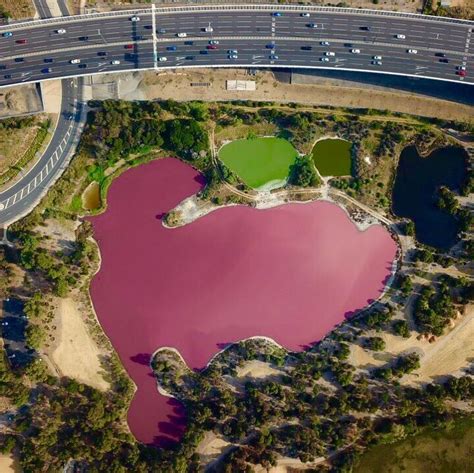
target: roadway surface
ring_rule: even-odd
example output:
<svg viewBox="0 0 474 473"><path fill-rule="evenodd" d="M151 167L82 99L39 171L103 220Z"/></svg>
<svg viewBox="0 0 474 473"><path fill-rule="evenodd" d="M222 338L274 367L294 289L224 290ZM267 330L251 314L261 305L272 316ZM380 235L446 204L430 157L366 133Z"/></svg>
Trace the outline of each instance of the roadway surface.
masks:
<svg viewBox="0 0 474 473"><path fill-rule="evenodd" d="M474 84L474 52L471 37L474 33L474 22L446 20L413 15L371 13L367 11L351 13L343 9L320 9L308 7L268 7L230 7L186 8L143 10L136 13L141 19L137 22L130 21L131 13L93 14L0 27L0 33L11 31L13 37L0 37L0 86L52 78L130 70L185 67L267 67L320 68L365 71L422 77ZM212 50L206 49L210 40L219 41L218 49ZM466 78L457 74L459 66L466 68ZM229 58L228 50L237 50L236 59ZM381 56L381 65L373 64L373 56ZM278 9L283 15L277 18L271 14ZM214 31L205 33L204 28L210 25ZM187 38L178 38L177 33L187 33ZM81 64L70 64L71 59L79 59ZM304 12L312 12L309 18L300 16ZM350 49L360 49L360 54L352 54ZM61 28L67 30L63 35L56 32ZM405 35L405 39L396 39L397 34ZM415 49L418 54L409 54L409 49ZM18 44L17 40L27 40L26 44ZM167 60L155 61L155 52L157 57ZM335 56L324 56L329 51ZM330 60L326 62L320 60L326 57ZM152 34L154 22L156 34Z"/></svg>
<svg viewBox="0 0 474 473"><path fill-rule="evenodd" d="M62 83L63 90L62 94L61 113L53 136L47 148L37 163L15 184L6 190L0 193L0 226L4 226L16 220L30 212L67 165L68 161L78 142L85 114L84 104L80 100L81 80L64 79Z"/></svg>

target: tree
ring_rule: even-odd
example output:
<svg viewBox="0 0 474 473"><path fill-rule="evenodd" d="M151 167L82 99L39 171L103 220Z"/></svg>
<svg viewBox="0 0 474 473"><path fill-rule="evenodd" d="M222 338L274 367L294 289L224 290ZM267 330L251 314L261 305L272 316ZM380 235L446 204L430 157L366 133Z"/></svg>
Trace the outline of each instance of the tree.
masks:
<svg viewBox="0 0 474 473"><path fill-rule="evenodd" d="M398 320L393 323L393 329L396 334L401 336L407 339L410 335L408 324L405 320Z"/></svg>
<svg viewBox="0 0 474 473"><path fill-rule="evenodd" d="M378 337L371 337L367 339L366 343L366 347L374 351L380 351L384 350L386 346L385 342L382 338Z"/></svg>
<svg viewBox="0 0 474 473"><path fill-rule="evenodd" d="M312 158L309 156L297 156L295 162L290 168L289 179L289 183L296 186L303 187L317 187L320 183Z"/></svg>

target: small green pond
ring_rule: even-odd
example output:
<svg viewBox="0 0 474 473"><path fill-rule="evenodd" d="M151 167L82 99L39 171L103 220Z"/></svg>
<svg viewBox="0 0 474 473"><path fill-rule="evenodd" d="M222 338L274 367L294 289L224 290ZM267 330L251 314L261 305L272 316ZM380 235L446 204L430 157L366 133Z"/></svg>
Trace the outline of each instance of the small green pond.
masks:
<svg viewBox="0 0 474 473"><path fill-rule="evenodd" d="M313 160L317 169L322 176L346 176L351 175L351 151L352 143L339 139L325 139L317 142L313 148L312 153Z"/></svg>
<svg viewBox="0 0 474 473"><path fill-rule="evenodd" d="M233 141L223 146L219 152L219 157L226 166L235 173L249 186L256 189L263 188L274 188L284 185L288 177L290 166L294 163L295 159L298 154L294 147L286 140L279 138L270 137L264 138L242 139Z"/></svg>

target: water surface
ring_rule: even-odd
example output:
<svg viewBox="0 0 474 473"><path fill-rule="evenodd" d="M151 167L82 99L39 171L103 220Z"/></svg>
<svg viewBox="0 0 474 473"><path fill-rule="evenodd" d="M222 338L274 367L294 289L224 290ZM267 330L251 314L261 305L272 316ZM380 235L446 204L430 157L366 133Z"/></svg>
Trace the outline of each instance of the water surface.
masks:
<svg viewBox="0 0 474 473"><path fill-rule="evenodd" d="M202 368L216 352L229 343L257 335L270 337L291 350L299 350L320 339L346 316L378 297L383 288L396 252L396 245L384 227L375 226L364 232L359 232L339 206L326 202L287 205L267 210L259 210L241 206L222 209L181 228L166 229L159 218L184 198L198 191L203 186L199 173L176 159L163 159L129 170L114 181L109 190L107 212L92 219L102 258L102 268L92 281L91 294L100 322L138 388L129 410L128 421L134 435L145 443L157 443L178 436L182 427L182 416L177 405L157 393L154 378L148 365L152 352L163 346L176 347L191 367Z"/></svg>
<svg viewBox="0 0 474 473"><path fill-rule="evenodd" d="M325 139L317 142L314 146L312 152L312 156L316 167L322 176L346 176L351 175L351 153L352 143L345 140L337 139Z"/></svg>

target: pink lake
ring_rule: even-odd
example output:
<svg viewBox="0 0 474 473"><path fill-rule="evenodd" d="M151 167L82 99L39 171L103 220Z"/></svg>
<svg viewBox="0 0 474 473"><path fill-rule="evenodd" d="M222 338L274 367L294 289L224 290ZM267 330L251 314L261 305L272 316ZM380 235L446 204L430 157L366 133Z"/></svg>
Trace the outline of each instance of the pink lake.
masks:
<svg viewBox="0 0 474 473"><path fill-rule="evenodd" d="M229 343L257 335L270 337L290 350L299 350L319 340L353 311L361 308L381 294L396 253L396 243L382 226L374 226L361 233L338 206L327 202L286 205L264 211L242 206L220 209L182 228L166 229L160 221L162 215L202 187L202 180L196 171L178 160L169 158L152 162L127 171L114 181L108 192L108 211L92 219L102 258L101 269L92 281L91 294L99 320L137 387L128 415L129 425L136 438L145 443L161 445L178 436L183 429L183 417L180 406L159 394L149 364L151 354L162 346L175 347L192 368L202 368L216 352Z"/></svg>

